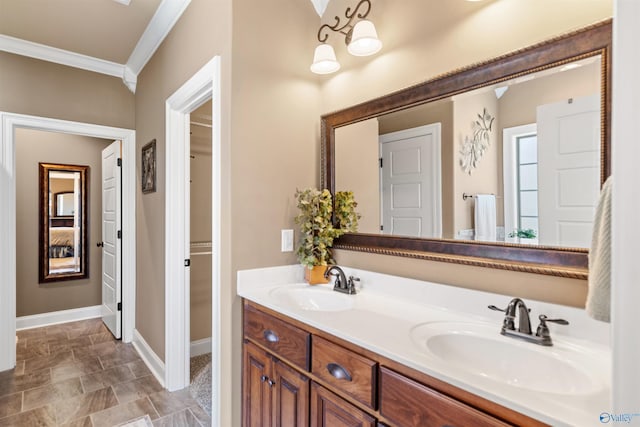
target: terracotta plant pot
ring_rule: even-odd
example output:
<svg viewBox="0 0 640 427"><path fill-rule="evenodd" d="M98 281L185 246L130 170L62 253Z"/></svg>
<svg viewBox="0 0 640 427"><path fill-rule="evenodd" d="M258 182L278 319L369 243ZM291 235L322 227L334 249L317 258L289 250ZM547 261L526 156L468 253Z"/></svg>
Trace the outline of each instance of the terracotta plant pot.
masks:
<svg viewBox="0 0 640 427"><path fill-rule="evenodd" d="M311 270L307 267L304 268L305 274L305 280L308 284L312 285L321 284L325 284L329 282L329 279L324 279L324 274L328 267L329 266L314 266Z"/></svg>

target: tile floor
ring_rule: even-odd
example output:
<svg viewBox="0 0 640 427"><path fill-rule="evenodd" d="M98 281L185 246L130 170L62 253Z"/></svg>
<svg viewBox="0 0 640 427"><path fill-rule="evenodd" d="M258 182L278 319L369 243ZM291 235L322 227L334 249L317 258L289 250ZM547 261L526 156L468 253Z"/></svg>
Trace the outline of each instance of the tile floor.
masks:
<svg viewBox="0 0 640 427"><path fill-rule="evenodd" d="M110 427L122 425L148 415L154 426L202 427L210 425L210 418L190 396L187 389L171 393L163 389L141 359L132 345L115 340L98 318L17 332L17 364L15 369L0 373L0 427L15 426L39 426Z"/></svg>

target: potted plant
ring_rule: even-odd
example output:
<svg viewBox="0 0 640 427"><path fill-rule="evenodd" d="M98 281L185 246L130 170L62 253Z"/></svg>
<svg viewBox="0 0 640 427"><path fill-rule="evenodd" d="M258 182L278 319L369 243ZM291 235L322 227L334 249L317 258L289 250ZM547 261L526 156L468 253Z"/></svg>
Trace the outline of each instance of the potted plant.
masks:
<svg viewBox="0 0 640 427"><path fill-rule="evenodd" d="M336 192L336 221L339 227L335 228L332 221L333 203L331 194L327 189L321 190L311 188L303 190L297 190L295 195L299 212L294 221L300 226L301 234L299 246L296 253L300 262L305 268L305 279L309 284L328 283L324 276L327 266L333 264L331 249L334 239L347 232L353 232L357 230L357 223L360 215L355 212L356 203L351 192Z"/></svg>
<svg viewBox="0 0 640 427"><path fill-rule="evenodd" d="M520 243L529 243L534 244L537 240L537 235L535 229L515 229L513 232L509 233L508 237L514 239Z"/></svg>

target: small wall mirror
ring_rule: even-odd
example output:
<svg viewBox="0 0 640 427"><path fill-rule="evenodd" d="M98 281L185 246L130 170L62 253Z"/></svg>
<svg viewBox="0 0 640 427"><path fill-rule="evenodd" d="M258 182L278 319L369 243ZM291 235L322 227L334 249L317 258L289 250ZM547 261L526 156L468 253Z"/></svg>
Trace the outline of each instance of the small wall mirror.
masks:
<svg viewBox="0 0 640 427"><path fill-rule="evenodd" d="M40 163L39 167L40 181L40 244L39 283L87 278L89 261L87 248L88 234L88 166Z"/></svg>

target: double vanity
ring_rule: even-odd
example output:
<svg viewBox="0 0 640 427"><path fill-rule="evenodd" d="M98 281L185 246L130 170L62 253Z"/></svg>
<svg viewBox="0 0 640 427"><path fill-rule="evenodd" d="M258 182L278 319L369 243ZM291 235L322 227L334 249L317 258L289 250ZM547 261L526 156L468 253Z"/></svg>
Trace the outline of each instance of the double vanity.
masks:
<svg viewBox="0 0 640 427"><path fill-rule="evenodd" d="M490 310L489 305L506 309L512 299L506 296L346 268L345 275L359 278L355 295L335 292L332 285L309 286L303 282L303 270L299 265L242 271L238 273L238 293L244 300L243 422L245 426L293 425L330 426L416 426L595 425L600 413L610 408L610 350L608 346L608 325L588 318L584 310L527 300L531 319L532 339L527 340L501 333L506 315ZM568 325L547 324L553 345L539 345L535 341L537 320L541 314L551 319L567 319ZM529 314L526 307L516 315L515 329L524 313Z"/></svg>

